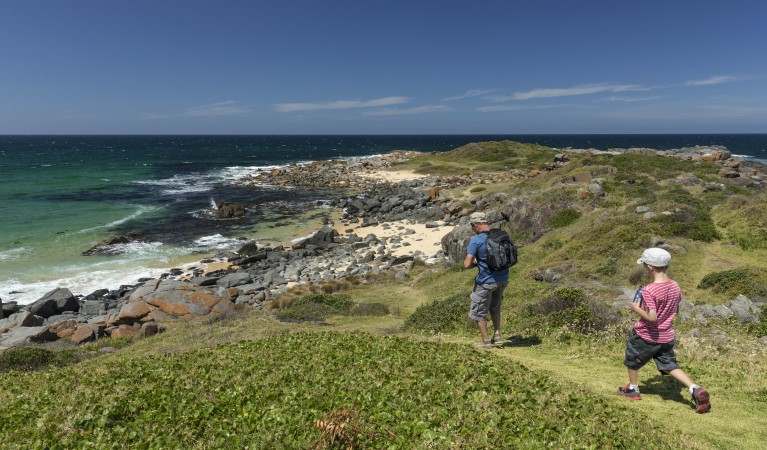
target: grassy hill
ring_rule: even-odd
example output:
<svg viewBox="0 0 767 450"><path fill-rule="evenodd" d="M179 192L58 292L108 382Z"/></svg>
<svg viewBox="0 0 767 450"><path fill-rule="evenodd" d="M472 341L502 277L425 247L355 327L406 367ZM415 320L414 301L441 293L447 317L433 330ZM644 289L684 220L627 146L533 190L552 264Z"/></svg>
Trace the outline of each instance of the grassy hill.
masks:
<svg viewBox="0 0 767 450"><path fill-rule="evenodd" d="M515 214L538 212L538 219L511 230L521 245L519 264L513 268L503 310L505 344L493 350L475 350L478 333L465 318L474 273L455 266L436 269L417 264L405 281L384 276L297 291L276 302L285 309L168 325L168 332L146 339L97 342L72 350L21 349L0 355L0 442L3 448L676 448L761 448L767 437L766 346L757 337L767 333L767 320L748 326L731 321L678 321L678 358L686 372L712 392L712 413L695 415L685 389L649 366L639 372L643 401L633 403L613 393L627 379L623 361L624 340L633 318L615 313L610 304L634 283L637 254L655 237L681 248L674 255L670 276L678 280L688 301L720 305L747 291L752 300L767 295L767 276L762 269L767 252L765 193L742 188L716 176L716 164L635 155L595 156L573 154L568 165L527 179L457 188L448 195ZM445 154L429 154L406 163L405 167L443 176L498 169L543 170L556 152L546 148L505 142L472 144ZM578 195L587 178L603 178L604 197ZM556 284L536 280L535 274L550 268L564 276ZM638 205L658 214L648 220L635 211ZM13 370L48 365L40 371ZM520 201L510 209L509 197Z"/></svg>

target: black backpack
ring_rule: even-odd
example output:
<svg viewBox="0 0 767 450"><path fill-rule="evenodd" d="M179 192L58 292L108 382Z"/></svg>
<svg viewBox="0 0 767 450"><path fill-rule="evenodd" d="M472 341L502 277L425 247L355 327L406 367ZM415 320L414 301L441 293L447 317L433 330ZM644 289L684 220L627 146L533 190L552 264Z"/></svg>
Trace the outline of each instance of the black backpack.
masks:
<svg viewBox="0 0 767 450"><path fill-rule="evenodd" d="M510 268L517 263L517 250L509 235L505 231L498 229L492 229L487 232L486 248L487 250L487 260L488 268L492 271L498 271Z"/></svg>

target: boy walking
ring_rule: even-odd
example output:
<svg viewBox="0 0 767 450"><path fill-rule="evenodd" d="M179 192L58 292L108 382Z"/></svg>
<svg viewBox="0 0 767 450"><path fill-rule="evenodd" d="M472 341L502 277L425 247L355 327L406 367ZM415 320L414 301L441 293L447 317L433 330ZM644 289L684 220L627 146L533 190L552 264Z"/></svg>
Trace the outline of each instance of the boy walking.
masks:
<svg viewBox="0 0 767 450"><path fill-rule="evenodd" d="M617 389L618 394L633 400L641 400L638 384L638 370L653 358L660 373L671 375L689 389L697 413L707 413L710 409L709 392L695 384L691 380L681 369L677 363L674 350L675 336L673 321L678 311L682 297L679 285L666 274L672 257L666 250L658 248L647 248L637 261L653 279L652 283L643 287L641 291L642 301L631 304L631 309L641 317L635 325L627 342L624 364L628 370L629 385Z"/></svg>

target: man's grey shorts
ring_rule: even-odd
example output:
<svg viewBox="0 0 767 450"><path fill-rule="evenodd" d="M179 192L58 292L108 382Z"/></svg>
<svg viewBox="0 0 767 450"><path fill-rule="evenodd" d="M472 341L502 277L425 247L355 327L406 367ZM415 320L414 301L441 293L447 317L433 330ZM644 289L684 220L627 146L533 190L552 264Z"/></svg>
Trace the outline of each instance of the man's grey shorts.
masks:
<svg viewBox="0 0 767 450"><path fill-rule="evenodd" d="M674 349L675 341L667 343L654 343L646 341L639 336L633 328L631 334L627 342L624 364L627 368L634 370L638 370L651 360L654 360L658 370L662 372L668 372L672 370L680 368L676 360Z"/></svg>
<svg viewBox="0 0 767 450"><path fill-rule="evenodd" d="M500 311L500 307L502 302L504 290L509 282L500 282L502 283L482 284L475 283L473 291L470 296L471 300L471 304L468 317L475 321L486 321L488 313L494 313Z"/></svg>

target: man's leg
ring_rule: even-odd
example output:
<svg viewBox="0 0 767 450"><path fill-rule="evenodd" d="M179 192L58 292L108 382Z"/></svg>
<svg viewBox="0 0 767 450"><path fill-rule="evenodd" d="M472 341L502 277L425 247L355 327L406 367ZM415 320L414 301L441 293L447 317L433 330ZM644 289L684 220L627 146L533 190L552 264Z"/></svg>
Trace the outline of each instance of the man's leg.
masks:
<svg viewBox="0 0 767 450"><path fill-rule="evenodd" d="M501 333L501 306L503 299L503 294L506 284L499 284L491 295L490 312L491 319L494 330L494 341L498 341L502 340Z"/></svg>
<svg viewBox="0 0 767 450"><path fill-rule="evenodd" d="M476 322L480 332L482 340L483 343L487 343L489 342L487 326L487 322L486 320L484 321L478 321Z"/></svg>

